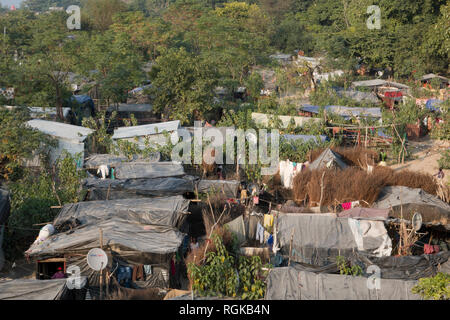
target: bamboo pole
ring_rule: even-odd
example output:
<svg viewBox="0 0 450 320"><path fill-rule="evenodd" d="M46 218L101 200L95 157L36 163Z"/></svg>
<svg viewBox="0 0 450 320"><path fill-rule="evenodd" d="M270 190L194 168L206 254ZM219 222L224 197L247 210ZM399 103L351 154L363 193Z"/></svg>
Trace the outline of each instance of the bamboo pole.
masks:
<svg viewBox="0 0 450 320"><path fill-rule="evenodd" d="M104 299L103 298L103 269L101 269L100 272L100 300ZM99 240L100 244L100 248L103 249L103 230L100 228L99 232L100 234Z"/></svg>

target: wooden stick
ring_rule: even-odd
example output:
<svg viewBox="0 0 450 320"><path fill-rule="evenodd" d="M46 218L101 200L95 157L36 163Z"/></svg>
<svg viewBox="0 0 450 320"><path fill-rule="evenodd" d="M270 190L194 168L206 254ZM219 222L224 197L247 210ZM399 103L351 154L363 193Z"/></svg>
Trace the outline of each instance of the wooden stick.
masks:
<svg viewBox="0 0 450 320"><path fill-rule="evenodd" d="M294 232L294 228L291 234L290 242L289 257L288 266L290 266L291 259L292 253L292 247Z"/></svg>
<svg viewBox="0 0 450 320"><path fill-rule="evenodd" d="M100 300L104 299L103 298L103 269L101 269L100 272ZM100 231L100 236L99 240L100 244L100 248L103 249L103 231L100 227L99 233Z"/></svg>

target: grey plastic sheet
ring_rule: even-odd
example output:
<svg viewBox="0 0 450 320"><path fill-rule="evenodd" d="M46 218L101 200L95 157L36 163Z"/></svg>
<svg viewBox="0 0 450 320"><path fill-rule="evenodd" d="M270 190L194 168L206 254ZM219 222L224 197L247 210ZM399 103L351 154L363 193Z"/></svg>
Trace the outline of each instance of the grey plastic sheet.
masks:
<svg viewBox="0 0 450 320"><path fill-rule="evenodd" d="M379 250L385 247L386 240L390 240L387 235L383 222L377 221L365 221L368 225L369 230L377 232L357 234L358 230L352 230L352 224L357 228L358 222L353 219L343 218L337 218L329 214L280 214L278 218L277 237L280 249L282 255L289 256L296 262L320 266L325 266L329 264L334 263L337 256L349 256L356 252L361 251L374 254Z"/></svg>
<svg viewBox="0 0 450 320"><path fill-rule="evenodd" d="M32 245L26 252L31 258L35 259L58 256L67 253L86 253L93 248L99 247L99 232L101 228L103 232L103 246L106 250L118 253L122 256L127 257L136 257L147 254L153 257L152 261L146 261L150 264L154 262L167 261L168 259L167 255L177 251L182 242L184 235L175 229L170 227L165 226L145 225L137 223L133 223L119 218L113 218L94 224L89 224L78 227L70 231L56 234L51 236L42 243L37 245Z"/></svg>
<svg viewBox="0 0 450 320"><path fill-rule="evenodd" d="M78 219L82 225L91 224L95 224L103 220L119 218L129 222L134 222L149 225L159 225L163 226L176 227L181 225L184 219L189 206L189 201L180 196L173 197L153 198L129 199L106 201L97 201L83 202L65 205L53 222L54 226L57 227L67 221L73 219Z"/></svg>
<svg viewBox="0 0 450 320"><path fill-rule="evenodd" d="M0 300L58 300L62 298L66 289L66 279L43 280L25 279L14 280L0 281Z"/></svg>
<svg viewBox="0 0 450 320"><path fill-rule="evenodd" d="M173 177L182 176L185 174L184 169L182 164L169 162L158 162L154 163L142 162L128 162L116 165L115 170L115 177L118 179L150 179L166 177Z"/></svg>
<svg viewBox="0 0 450 320"><path fill-rule="evenodd" d="M411 292L411 289L416 285L417 281L411 281L387 279L380 279L380 285L378 290L368 285L368 278L333 274L315 273L298 270L293 267L282 267L271 270L267 279L266 300L421 300L421 297Z"/></svg>
<svg viewBox="0 0 450 320"><path fill-rule="evenodd" d="M415 212L419 212L422 216L423 222L427 223L427 222L445 225L446 229L450 229L450 225L448 221L450 218L450 205L444 202L437 197L427 193L421 189L417 189L400 186L383 187L378 199L374 204L372 208L385 209L393 208L391 215L397 218L401 217L407 220L411 220Z"/></svg>
<svg viewBox="0 0 450 320"><path fill-rule="evenodd" d="M106 180L92 178L86 179L83 183L84 188L89 190L88 200L111 200L137 198L148 197L169 196L182 195L186 193L195 191L195 181L188 177L177 178L171 177L166 178L146 179L134 179L118 180L104 179Z"/></svg>
<svg viewBox="0 0 450 320"><path fill-rule="evenodd" d="M228 198L236 198L237 194L240 183L239 181L216 180L215 180L200 180L197 187L199 193L216 193L220 194L220 193L224 194Z"/></svg>
<svg viewBox="0 0 450 320"><path fill-rule="evenodd" d="M439 271L444 272L449 265L450 251L431 255L411 256L393 256L377 258L378 257L370 257L365 254L360 252L356 252L347 258L353 265L357 265L361 267L365 275L369 266L374 265L380 267L380 276L384 279L392 279L415 280L422 278L435 276ZM319 266L301 263L291 263L298 270L319 273L338 273L339 269L336 262L325 266Z"/></svg>
<svg viewBox="0 0 450 320"><path fill-rule="evenodd" d="M322 152L322 153L317 159L310 164L309 168L310 170L321 169L326 168L328 163L332 162L333 165L340 169L344 169L347 168L347 164L343 161L340 155L334 152L330 149L329 148Z"/></svg>

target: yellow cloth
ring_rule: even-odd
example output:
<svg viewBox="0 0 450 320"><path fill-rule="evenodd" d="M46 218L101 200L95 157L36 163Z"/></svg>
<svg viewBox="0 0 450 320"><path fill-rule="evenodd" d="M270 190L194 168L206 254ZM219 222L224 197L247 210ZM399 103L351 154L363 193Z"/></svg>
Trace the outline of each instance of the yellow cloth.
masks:
<svg viewBox="0 0 450 320"><path fill-rule="evenodd" d="M273 223L273 215L266 214L265 216L264 214L264 226L265 228L272 227Z"/></svg>

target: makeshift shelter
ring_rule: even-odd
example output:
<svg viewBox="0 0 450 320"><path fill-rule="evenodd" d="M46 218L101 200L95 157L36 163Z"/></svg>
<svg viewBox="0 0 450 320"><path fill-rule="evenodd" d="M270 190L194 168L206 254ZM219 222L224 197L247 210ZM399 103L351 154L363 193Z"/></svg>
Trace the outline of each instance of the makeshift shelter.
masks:
<svg viewBox="0 0 450 320"><path fill-rule="evenodd" d="M278 214L277 239L281 253L285 257L289 256L292 260L297 262L320 266L325 266L335 262L337 256L350 256L355 252L360 251L375 256L390 256L392 249L392 242L382 221L364 220L358 220L350 218L338 218L332 214Z"/></svg>
<svg viewBox="0 0 450 320"><path fill-rule="evenodd" d="M339 96L349 98L358 102L365 102L374 104L378 104L381 102L378 98L374 93L370 92L366 92L354 90L337 89L336 91Z"/></svg>
<svg viewBox="0 0 450 320"><path fill-rule="evenodd" d="M205 193L224 194L228 198L236 198L238 191L240 181L231 180L233 181L224 180L199 180L197 187L197 191L200 193Z"/></svg>
<svg viewBox="0 0 450 320"><path fill-rule="evenodd" d="M99 179L94 178L84 180L83 187L89 191L87 196L88 200L107 200L130 199L146 197L169 196L182 195L188 193L193 193L195 190L195 182L193 177L161 177L163 178L147 179L127 179L123 180Z"/></svg>
<svg viewBox="0 0 450 320"><path fill-rule="evenodd" d="M128 162L126 163L121 163L115 166L115 177L118 179L151 179L165 177L173 177L182 176L185 174L184 169L181 163L167 162L148 163L144 162Z"/></svg>
<svg viewBox="0 0 450 320"><path fill-rule="evenodd" d="M374 80L357 81L352 83L352 87L356 88L359 87L365 87L374 88L376 89L380 87L392 87L405 90L409 90L409 86L399 83L391 81L388 81L380 79L372 79Z"/></svg>
<svg viewBox="0 0 450 320"><path fill-rule="evenodd" d="M344 169L348 167L346 163L342 160L341 156L333 151L329 148L327 148L318 158L309 165L309 169L314 170L326 168L331 168Z"/></svg>
<svg viewBox="0 0 450 320"><path fill-rule="evenodd" d="M381 119L382 117L381 108L371 108L355 107L337 106L333 106L325 106L324 109L327 112L335 114L344 117L344 119L350 119L354 117L369 117L377 119ZM312 114L319 114L320 108L319 106L307 105L303 105L300 109L305 112Z"/></svg>
<svg viewBox="0 0 450 320"><path fill-rule="evenodd" d="M132 115L134 116L137 121L138 125L143 125L152 123L155 119L153 112L153 106L150 104L127 104L121 103L117 105L111 105L107 110L108 113L117 112L117 120L122 121L125 119L130 119Z"/></svg>
<svg viewBox="0 0 450 320"><path fill-rule="evenodd" d="M53 164L61 155L65 150L74 157L81 152L81 160L83 160L85 147L84 142L88 136L94 132L94 131L88 128L58 122L34 119L27 122L30 127L54 138L58 141L58 146L52 149L50 153L50 159Z"/></svg>
<svg viewBox="0 0 450 320"><path fill-rule="evenodd" d="M146 147L146 140L148 139L149 144L154 147L158 145L163 146L167 144L166 132L168 134L173 144L178 142L178 130L180 127L180 121L176 121L165 122L159 123L146 125L127 127L121 127L116 129L112 138L115 141L121 140L125 140L133 143L137 143L140 148L143 149Z"/></svg>
<svg viewBox="0 0 450 320"><path fill-rule="evenodd" d="M105 165L110 167L114 167L119 164L123 162L129 162L128 158L124 156L120 156L109 154L93 154L91 155L85 159L85 161L84 165L85 169L91 170L98 169L100 166Z"/></svg>
<svg viewBox="0 0 450 320"><path fill-rule="evenodd" d="M384 209L392 209L390 216L397 218L402 218L411 221L413 215L417 212L421 214L424 222L426 224L438 226L443 226L445 229L450 230L450 205L444 202L437 197L427 193L421 189L417 189L400 186L390 186L382 189L377 201L374 203L373 208Z"/></svg>
<svg viewBox="0 0 450 320"><path fill-rule="evenodd" d="M293 116L281 116L252 112L252 120L257 124L265 126L269 126L270 122L279 119L281 122L283 128L287 128L290 124L293 119L295 125L300 127L308 123L318 123L322 121L322 119L318 118L303 117Z"/></svg>
<svg viewBox="0 0 450 320"><path fill-rule="evenodd" d="M411 281L387 279L379 279L379 290L371 280L365 277L334 274L324 274L298 270L294 267L284 267L272 269L267 279L266 300L421 300L420 296L412 293L411 289L417 284L417 281Z"/></svg>
<svg viewBox="0 0 450 320"><path fill-rule="evenodd" d="M138 264L148 265L153 271L146 278L147 283L154 283L158 279L163 278L163 285L167 286L168 277L171 259L181 246L184 235L173 227L182 222L188 203L181 197L168 197L170 198L142 199L91 202L66 205L55 219L53 224L58 233L52 235L43 241L34 244L25 252L29 257L42 263L51 259L61 258L66 265L74 265L80 267L82 276L88 276L90 285L98 282L98 274L89 268L86 261L86 255L90 249L99 247L99 230L103 231L103 248L110 257L108 267L131 266Z"/></svg>
<svg viewBox="0 0 450 320"><path fill-rule="evenodd" d="M137 221L142 224L169 226L176 228L182 224L188 211L189 201L180 196L167 197L148 199L144 198L140 199L126 199L106 201L91 201L65 205L53 222L56 228L73 219L77 219L81 225L91 224L103 220L115 218L131 221Z"/></svg>
<svg viewBox="0 0 450 320"><path fill-rule="evenodd" d="M69 299L71 289L70 291L67 287L66 284L67 279L42 280L28 279L18 279L14 280L0 281L0 300L65 300Z"/></svg>
<svg viewBox="0 0 450 320"><path fill-rule="evenodd" d="M348 210L345 210L337 214L339 218L367 219L372 220L387 220L390 209L377 209L369 208L355 207L357 208L352 208Z"/></svg>
<svg viewBox="0 0 450 320"><path fill-rule="evenodd" d="M443 89L447 87L450 83L450 79L431 73L430 74L424 75L420 80L423 85L427 85L434 79L438 79L440 83L440 89Z"/></svg>
<svg viewBox="0 0 450 320"><path fill-rule="evenodd" d="M94 102L90 96L86 95L74 95L69 99L69 104L73 113L72 116L71 123L75 125L81 125L83 119L95 116L95 106Z"/></svg>

